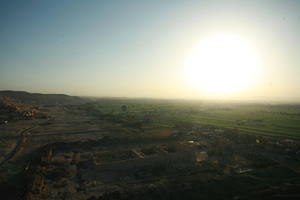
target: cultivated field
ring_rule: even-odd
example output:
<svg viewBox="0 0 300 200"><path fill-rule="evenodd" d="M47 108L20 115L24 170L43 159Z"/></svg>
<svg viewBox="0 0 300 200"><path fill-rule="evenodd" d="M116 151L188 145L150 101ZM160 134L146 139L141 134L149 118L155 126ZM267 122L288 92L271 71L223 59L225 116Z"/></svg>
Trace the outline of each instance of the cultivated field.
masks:
<svg viewBox="0 0 300 200"><path fill-rule="evenodd" d="M93 103L86 104L82 108L102 118L126 124L130 126L136 126L142 129L157 128L174 128L185 124L194 125L210 125L222 128L226 128L251 134L298 139L300 138L300 104L270 104L248 103L215 103L195 101L158 100L153 100L133 99L129 100L107 99L103 99ZM126 105L128 108L125 112L120 109L121 105Z"/></svg>

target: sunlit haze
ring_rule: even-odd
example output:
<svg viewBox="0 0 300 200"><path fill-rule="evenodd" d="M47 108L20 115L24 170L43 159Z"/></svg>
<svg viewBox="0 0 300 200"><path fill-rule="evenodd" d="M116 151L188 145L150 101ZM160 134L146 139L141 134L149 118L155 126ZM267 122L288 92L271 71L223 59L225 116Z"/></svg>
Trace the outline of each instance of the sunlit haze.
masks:
<svg viewBox="0 0 300 200"><path fill-rule="evenodd" d="M174 1L92 1L75 0L39 1L1 1L0 12L0 90L19 90L46 93L62 93L71 95L90 96L169 98L191 99L252 100L300 101L300 61L299 57L300 47L300 1Z"/></svg>
<svg viewBox="0 0 300 200"><path fill-rule="evenodd" d="M223 36L221 35L208 38L202 41L191 53L186 59L185 68L185 74L187 83L192 87L210 95L220 95L218 94L227 95L237 93L250 87L254 87L259 78L261 69L258 58L255 53L255 49L246 41L237 36Z"/></svg>

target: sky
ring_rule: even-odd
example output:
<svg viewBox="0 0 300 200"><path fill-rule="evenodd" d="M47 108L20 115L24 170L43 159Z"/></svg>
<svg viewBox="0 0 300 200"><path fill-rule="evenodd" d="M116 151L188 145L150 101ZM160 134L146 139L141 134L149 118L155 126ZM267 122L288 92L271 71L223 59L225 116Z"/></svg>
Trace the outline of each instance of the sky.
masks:
<svg viewBox="0 0 300 200"><path fill-rule="evenodd" d="M63 93L71 95L90 96L135 97L205 99L213 98L226 99L273 100L300 100L300 1L253 0L249 1L201 1L153 0L149 1L119 0L110 1L92 0L27 0L13 1L0 0L0 90L18 90L45 93ZM186 85L183 74L185 60L191 51L203 38L218 34L235 34L247 39L255 48L261 62L262 75L259 81L251 88L236 94L210 96Z"/></svg>

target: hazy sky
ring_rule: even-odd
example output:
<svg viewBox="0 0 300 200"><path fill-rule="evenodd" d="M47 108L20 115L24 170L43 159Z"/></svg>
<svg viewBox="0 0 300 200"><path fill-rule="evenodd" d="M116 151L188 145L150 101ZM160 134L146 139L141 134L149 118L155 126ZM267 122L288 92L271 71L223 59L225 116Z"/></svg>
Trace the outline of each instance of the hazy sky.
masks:
<svg viewBox="0 0 300 200"><path fill-rule="evenodd" d="M210 98L205 95L186 86L182 74L184 61L188 54L202 38L214 34L235 34L244 37L254 45L261 60L263 69L263 76L257 86L229 98L260 99L300 99L300 1L252 1L191 1L187 0L177 1L173 0L147 1L116 0L112 1L88 0L35 0L5 1L1 0L0 9L0 90L24 90L33 92L56 93L64 93L74 95L147 97L186 98Z"/></svg>

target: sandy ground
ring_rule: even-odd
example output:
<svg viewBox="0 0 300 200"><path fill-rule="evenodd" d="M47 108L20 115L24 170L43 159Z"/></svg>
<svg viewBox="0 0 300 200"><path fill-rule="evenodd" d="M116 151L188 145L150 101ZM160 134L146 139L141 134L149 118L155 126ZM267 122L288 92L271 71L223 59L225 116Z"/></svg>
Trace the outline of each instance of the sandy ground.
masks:
<svg viewBox="0 0 300 200"><path fill-rule="evenodd" d="M107 122L92 116L81 110L76 107L69 108L62 106L56 106L54 107L48 107L46 113L49 117L45 119L21 120L1 125L0 130L0 167L19 160L23 160L23 157L29 154L38 148L47 144L57 142L66 142L91 139L101 139L113 126Z"/></svg>

